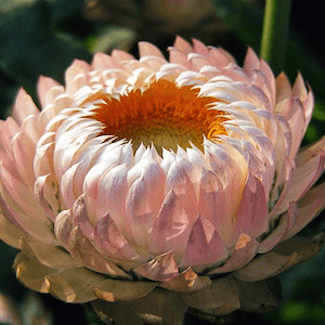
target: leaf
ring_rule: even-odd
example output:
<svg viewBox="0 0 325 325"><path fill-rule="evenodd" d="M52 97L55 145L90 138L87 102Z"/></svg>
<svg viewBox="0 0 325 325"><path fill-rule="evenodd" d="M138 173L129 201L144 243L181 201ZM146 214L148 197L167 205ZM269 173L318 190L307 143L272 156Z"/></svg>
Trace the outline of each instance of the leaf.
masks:
<svg viewBox="0 0 325 325"><path fill-rule="evenodd" d="M109 53L114 49L118 49L126 51L130 50L136 41L136 34L133 30L116 26L109 26L104 29L101 34L98 35L98 40L97 44L94 49L94 52L104 52Z"/></svg>
<svg viewBox="0 0 325 325"><path fill-rule="evenodd" d="M262 31L263 17L263 12L261 7L250 4L245 1L241 0L213 0L213 3L217 12L217 14L221 19L234 34L245 44L250 46L257 52L259 52L261 35Z"/></svg>
<svg viewBox="0 0 325 325"><path fill-rule="evenodd" d="M26 91L30 93L36 98L35 85L40 75L46 75L62 82L65 69L70 65L72 61L76 58L90 61L91 57L83 45L70 36L61 34L59 35L52 32L51 6L44 0L21 0L12 2L6 1L0 3L0 21L2 22L0 32L0 41L2 45L0 48L0 65L5 72L15 81L24 87Z"/></svg>
<svg viewBox="0 0 325 325"><path fill-rule="evenodd" d="M64 0L47 0L50 5L52 9L53 20L55 21L67 18L69 16L79 12L82 9L86 2L85 0L68 0L70 1Z"/></svg>

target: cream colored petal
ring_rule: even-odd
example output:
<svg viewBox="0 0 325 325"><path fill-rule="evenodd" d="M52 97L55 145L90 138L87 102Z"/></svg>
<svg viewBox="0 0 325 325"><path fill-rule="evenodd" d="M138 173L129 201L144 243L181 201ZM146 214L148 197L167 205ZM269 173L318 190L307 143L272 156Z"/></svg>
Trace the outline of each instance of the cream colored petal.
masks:
<svg viewBox="0 0 325 325"><path fill-rule="evenodd" d="M115 325L144 325L145 321L138 316L135 311L131 308L131 304L123 302L115 302L113 303L98 299L92 302L91 305L94 309L97 314L104 323L110 324L114 320Z"/></svg>
<svg viewBox="0 0 325 325"><path fill-rule="evenodd" d="M79 261L75 260L65 249L59 246L55 246L46 244L41 242L30 236L24 236L21 245L25 248L32 252L36 259L44 265L50 268L57 269L67 269L80 267L83 265Z"/></svg>
<svg viewBox="0 0 325 325"><path fill-rule="evenodd" d="M84 266L96 272L107 274L113 277L119 277L129 279L132 277L126 273L120 268L108 260L98 253L87 237L82 233L79 226L76 226L70 233L68 245L69 245L69 250L73 257L82 262Z"/></svg>
<svg viewBox="0 0 325 325"><path fill-rule="evenodd" d="M233 276L241 281L252 282L260 281L274 276L283 272L290 267L313 257L322 247L324 243L324 233L320 233L312 238L302 238L294 237L276 246L271 252L257 257L251 262L243 268L234 272Z"/></svg>
<svg viewBox="0 0 325 325"><path fill-rule="evenodd" d="M231 276L227 276L218 279L212 280L212 284L205 288L195 292L185 293L182 294L182 297L189 307L197 309L205 313L211 314L215 315L226 314L240 308L239 294L235 279Z"/></svg>
<svg viewBox="0 0 325 325"><path fill-rule="evenodd" d="M51 285L46 276L59 273L59 271L45 266L39 262L35 260L29 260L23 253L19 253L16 258L14 265L14 269L16 269L16 275L19 280L23 282L25 286L35 291L43 293L49 293Z"/></svg>
<svg viewBox="0 0 325 325"><path fill-rule="evenodd" d="M133 310L143 319L149 322L158 321L171 325L182 325L185 314L188 308L182 297L179 293L175 293L168 290L157 287L156 289L152 291L146 296L142 298L130 301L130 304Z"/></svg>
<svg viewBox="0 0 325 325"><path fill-rule="evenodd" d="M5 243L18 249L20 249L20 238L24 233L7 220L5 216L4 215L0 213L0 237Z"/></svg>
<svg viewBox="0 0 325 325"><path fill-rule="evenodd" d="M97 298L90 288L93 286L95 286L103 281L105 278L104 276L86 269L87 268L76 268L65 270L59 273L46 276L46 280L50 285L50 291L52 295L66 302L73 303L83 303L95 300Z"/></svg>
<svg viewBox="0 0 325 325"><path fill-rule="evenodd" d="M267 312L272 310L278 306L277 299L264 281L254 282L243 282L236 279L236 283L239 291L240 305L240 311L250 312L261 313Z"/></svg>
<svg viewBox="0 0 325 325"><path fill-rule="evenodd" d="M127 281L112 279L106 279L97 285L91 287L91 289L98 298L110 302L123 301L127 301L141 298L145 296L151 292L157 285L157 283L149 281Z"/></svg>

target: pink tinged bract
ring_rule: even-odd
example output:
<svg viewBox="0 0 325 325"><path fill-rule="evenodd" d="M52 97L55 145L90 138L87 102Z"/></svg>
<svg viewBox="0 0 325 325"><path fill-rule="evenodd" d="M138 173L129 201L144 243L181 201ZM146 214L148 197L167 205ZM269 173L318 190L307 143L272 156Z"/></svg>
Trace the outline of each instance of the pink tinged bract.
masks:
<svg viewBox="0 0 325 325"><path fill-rule="evenodd" d="M288 267L314 255L321 247L323 235L318 235L311 241L301 240L295 235L320 213L325 205L325 184L317 182L324 171L325 159L325 136L313 144L299 149L311 118L314 102L313 94L299 73L293 87L283 72L276 79L268 65L249 48L243 67L238 66L234 58L224 50L193 40L193 45L178 36L169 50L169 61L154 44L143 42L139 44L140 59L117 49L110 55L97 52L91 64L76 59L66 71L64 87L48 77L40 77L37 86L40 110L23 89L19 89L11 117L0 123L0 239L21 250L16 259L14 267L20 280L33 290L51 294L67 302L83 303L100 299L94 306L109 318L125 315L125 307L136 324L159 319L168 324L180 325L188 306L206 314L222 315L238 309L254 311L269 303L275 305L263 280L284 271ZM262 302L256 302L255 290L263 297Z"/></svg>

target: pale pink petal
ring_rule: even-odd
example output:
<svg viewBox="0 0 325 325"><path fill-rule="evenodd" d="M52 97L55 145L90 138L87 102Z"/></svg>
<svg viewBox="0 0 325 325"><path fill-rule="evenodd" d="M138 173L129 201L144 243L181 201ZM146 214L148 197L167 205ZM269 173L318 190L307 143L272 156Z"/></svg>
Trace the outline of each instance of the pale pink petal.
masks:
<svg viewBox="0 0 325 325"><path fill-rule="evenodd" d="M15 223L18 223L21 228L26 232L43 242L51 244L56 244L57 240L54 236L52 222L46 217L45 212L41 210L41 208L36 200L36 198L29 195L26 199L30 199L31 204L30 209L34 204L35 210L31 213L24 211L22 207L16 203L16 199L19 195L15 193L15 199L12 197L1 182L0 190L0 194L7 207L9 211L9 216L15 220ZM19 202L23 205L24 205L24 202ZM26 193L31 194L27 191L25 190Z"/></svg>
<svg viewBox="0 0 325 325"><path fill-rule="evenodd" d="M217 224L215 226L224 243L225 243L228 248L228 240L231 232L233 231L233 218L235 218L235 214L240 204L245 186L247 175L247 168L248 168L246 159L236 149L225 143L221 145L215 143L211 146L209 142L206 142L209 162L212 171L214 171L222 186L222 191L217 194L216 188L213 190L215 194L210 193L209 195L215 195L223 192L222 196L219 202L225 206L225 217L220 216L218 217L220 229ZM212 222L211 216L207 218ZM219 200L217 196L215 199Z"/></svg>
<svg viewBox="0 0 325 325"><path fill-rule="evenodd" d="M1 215L5 216L6 220L13 226L11 227L17 228L21 233L25 234L27 233L24 229L16 220L16 216L13 210L13 214L11 211L12 211L9 206L8 207L6 203L4 200L0 194L0 207ZM4 226L5 228L5 225Z"/></svg>
<svg viewBox="0 0 325 325"><path fill-rule="evenodd" d="M53 204L53 198L57 193L53 194L54 186L50 187L47 185L52 182L51 181L51 176L52 175L48 174L47 175L41 176L36 179L34 192L36 197L46 213L47 213L48 217L52 219L54 221L56 218L57 214L60 210L58 208L54 208L58 205L57 204Z"/></svg>
<svg viewBox="0 0 325 325"><path fill-rule="evenodd" d="M250 262L254 258L257 253L259 246L259 244L257 240L251 237L244 233L241 233L237 240L237 243L234 251L230 257L224 265L209 272L209 274L218 274L225 273L236 270L241 268Z"/></svg>
<svg viewBox="0 0 325 325"><path fill-rule="evenodd" d="M0 239L6 243L7 244L18 249L22 248L21 247L20 244L20 240L21 236L23 236L25 232L22 231L18 228L8 221L8 217L1 214L0 215Z"/></svg>
<svg viewBox="0 0 325 325"><path fill-rule="evenodd" d="M209 55L209 51L207 47L208 46L206 46L200 41L196 39L194 39L192 40L193 44L193 51L196 53L198 53L202 55L207 56Z"/></svg>
<svg viewBox="0 0 325 325"><path fill-rule="evenodd" d="M302 166L307 163L313 158L321 153L325 148L325 136L322 137L322 138L315 142L309 145L302 147L298 153L297 157L296 158L296 162L297 166Z"/></svg>
<svg viewBox="0 0 325 325"><path fill-rule="evenodd" d="M288 202L295 201L299 200L314 184L319 178L324 170L325 156L325 152L323 149L319 154L313 157L308 161L301 165L297 166L296 167L291 186L285 198L282 203L277 210L277 215L285 211L287 207Z"/></svg>
<svg viewBox="0 0 325 325"><path fill-rule="evenodd" d="M281 72L276 79L276 103L279 103L288 98L289 98L292 93L291 85L285 73L283 72Z"/></svg>
<svg viewBox="0 0 325 325"><path fill-rule="evenodd" d="M43 222L47 220L47 216L39 204L32 190L28 188L18 173L14 164L9 164L11 163L3 160L0 168L0 172L1 186L6 194L3 198L6 202L8 200L7 204L13 208L34 217L36 222L37 219ZM10 201L13 204L9 204Z"/></svg>
<svg viewBox="0 0 325 325"><path fill-rule="evenodd" d="M164 197L166 177L164 172L154 159L150 159L142 161L142 166L143 170L141 176L131 185L126 199L127 219L127 224L126 228L129 234L128 239L134 246L146 249L148 245L151 230L162 204Z"/></svg>
<svg viewBox="0 0 325 325"><path fill-rule="evenodd" d="M269 197L271 206L274 206L280 195L283 191L283 183L285 183L288 178L289 173L293 174L295 168L295 164L293 160L288 157L290 151L291 143L291 132L289 131L289 127L285 120L281 115L276 117L277 130L278 130L274 149L276 158L275 165L274 184ZM286 189L290 189L287 186ZM292 170L290 173L290 168Z"/></svg>
<svg viewBox="0 0 325 325"><path fill-rule="evenodd" d="M294 159L297 153L301 143L301 141L304 135L304 131L306 128L306 120L304 112L302 103L298 98L290 96L290 97L277 104L275 109L276 113L285 117L288 122L292 136L291 150L290 151L289 157Z"/></svg>
<svg viewBox="0 0 325 325"><path fill-rule="evenodd" d="M152 229L151 238L151 242L148 251L158 255L165 253L173 249L174 258L179 262L182 258L192 228L197 216L198 211L196 194L192 183L182 166L174 162L168 173L167 180L167 189L171 188L167 194Z"/></svg>
<svg viewBox="0 0 325 325"><path fill-rule="evenodd" d="M41 176L49 174L54 174L53 163L52 164L54 151L55 141L54 143L55 137L55 133L46 133L39 141L37 145L34 161L34 171L36 176Z"/></svg>
<svg viewBox="0 0 325 325"><path fill-rule="evenodd" d="M68 241L69 251L73 257L82 262L84 266L96 272L107 274L111 277L120 277L126 279L131 279L131 276L127 274L121 269L117 266L105 258L100 254L95 249L91 243L85 236L77 225L71 232Z"/></svg>
<svg viewBox="0 0 325 325"><path fill-rule="evenodd" d="M284 235L281 240L281 242L295 235L317 216L318 216L320 212L324 209L325 203L325 184L323 184L316 186L306 193L304 197L297 202L298 206L297 216L295 221L292 226Z"/></svg>
<svg viewBox="0 0 325 325"><path fill-rule="evenodd" d="M26 134L24 131L22 131L14 136L12 140L12 150L13 154L14 162L19 173L26 183L29 188L33 190L35 180L35 176L33 168L33 162L35 154L35 145Z"/></svg>
<svg viewBox="0 0 325 325"><path fill-rule="evenodd" d="M51 101L47 101L48 97L47 95L51 88L60 86L60 84L56 81L49 77L41 76L40 76L38 80L37 87L38 98L39 98L42 107L44 107L52 102Z"/></svg>
<svg viewBox="0 0 325 325"><path fill-rule="evenodd" d="M71 96L73 96L78 90L87 85L87 80L86 73L89 71L86 71L81 67L77 65L71 65L66 71L65 75L66 87L66 92Z"/></svg>
<svg viewBox="0 0 325 325"><path fill-rule="evenodd" d="M212 65L220 69L221 68L228 66L230 64L234 64L236 63L234 58L227 52L221 49L222 48L218 48L211 46L209 46L209 60L214 64Z"/></svg>
<svg viewBox="0 0 325 325"><path fill-rule="evenodd" d="M95 228L94 236L95 248L104 256L108 258L114 259L125 260L138 263L142 261L139 254L136 252L123 236L112 219L109 215L108 215L99 220Z"/></svg>
<svg viewBox="0 0 325 325"><path fill-rule="evenodd" d="M125 206L127 191L127 169L125 165L120 165L104 173L98 181L89 179L91 185L88 187L86 196L87 206L88 210L91 206L94 211L90 211L91 218L93 218L94 223L109 213L112 218L123 235L125 234L125 229L127 226L124 220L126 215Z"/></svg>
<svg viewBox="0 0 325 325"><path fill-rule="evenodd" d="M260 181L250 174L249 173L246 183L241 202L233 220L234 228L230 238L231 243L238 238L240 233L244 233L254 238L259 236L268 230L268 209L263 186Z"/></svg>
<svg viewBox="0 0 325 325"><path fill-rule="evenodd" d="M40 112L34 102L30 95L28 95L24 89L20 88L17 95L12 114L13 117L20 126L26 118L27 116L32 115L38 115Z"/></svg>
<svg viewBox="0 0 325 325"><path fill-rule="evenodd" d="M176 36L173 46L178 50L186 54L190 53L194 51L192 46L191 46L189 42L186 41L186 40L179 36Z"/></svg>
<svg viewBox="0 0 325 325"><path fill-rule="evenodd" d="M204 218L209 220L218 232L222 240L226 240L228 235L232 229L231 214L231 207L227 206L226 199L226 195L223 189L223 187L219 179L215 173L211 171L203 170L202 177L200 181L199 197L198 206L200 215Z"/></svg>
<svg viewBox="0 0 325 325"><path fill-rule="evenodd" d="M173 64L178 64L190 70L193 69L193 66L191 62L189 61L186 53L178 49L172 47L170 48L169 49L169 62Z"/></svg>
<svg viewBox="0 0 325 325"><path fill-rule="evenodd" d="M273 106L275 104L276 100L276 81L273 73L270 67L265 60L261 60L259 67L259 68L262 72L266 78L265 86L266 86L270 93L270 100Z"/></svg>
<svg viewBox="0 0 325 325"><path fill-rule="evenodd" d="M0 147L2 151L3 149L9 157L12 158L12 152L11 141L13 136L21 131L21 130L17 123L12 117L8 117L3 124L1 131L0 143Z"/></svg>
<svg viewBox="0 0 325 325"><path fill-rule="evenodd" d="M308 94L304 81L300 72L299 72L297 76L293 86L292 91L293 96L295 96L301 99L302 101L306 98Z"/></svg>
<svg viewBox="0 0 325 325"><path fill-rule="evenodd" d="M104 70L108 69L119 68L120 66L120 65L108 55L104 53L96 53L94 56L92 64L93 69Z"/></svg>
<svg viewBox="0 0 325 325"><path fill-rule="evenodd" d="M27 135L30 139L35 145L39 138L38 131L38 116L34 115L29 115L24 121L21 127L21 128Z"/></svg>
<svg viewBox="0 0 325 325"><path fill-rule="evenodd" d="M297 215L294 211L295 207L290 203L288 209L288 211L281 216L280 215L280 220L277 220L278 223L276 227L271 231L269 235L260 242L260 245L258 251L259 254L264 254L268 252L276 246L280 241L283 237L284 233L289 231L295 223Z"/></svg>
<svg viewBox="0 0 325 325"><path fill-rule="evenodd" d="M67 207L72 207L72 206L77 198L75 195L74 191L74 187L75 175L77 170L80 164L76 164L71 167L63 174L61 182L61 186L60 186L62 198L64 202Z"/></svg>
<svg viewBox="0 0 325 325"><path fill-rule="evenodd" d="M130 54L121 50L114 49L116 50L113 50L111 55L114 60L115 58L115 60L123 65L126 61L135 60L135 58Z"/></svg>
<svg viewBox="0 0 325 325"><path fill-rule="evenodd" d="M193 226L187 245L183 260L182 259L181 266L207 266L218 262L228 257L228 253L217 231L211 222L207 219L199 216Z"/></svg>
<svg viewBox="0 0 325 325"><path fill-rule="evenodd" d="M284 161L284 165L283 165L285 172L285 177L283 181L280 185L276 190L278 197L275 201L277 203L272 202L272 209L269 215L269 219L271 219L275 216L280 214L281 213L279 209L283 202L287 202L287 197L288 193L291 189L292 184L294 177L295 170L295 166L294 162L290 159L285 157Z"/></svg>
<svg viewBox="0 0 325 325"><path fill-rule="evenodd" d="M93 241L94 235L94 226L91 221L89 217L87 209L85 203L85 195L82 195L76 200L71 210L74 220L74 224L79 226L79 228L85 236Z"/></svg>
<svg viewBox="0 0 325 325"><path fill-rule="evenodd" d="M138 43L140 57L149 56L154 56L158 57L162 59L165 59L164 55L162 53L157 47L152 44L148 42L144 42L144 41ZM166 59L165 61L167 62Z"/></svg>
<svg viewBox="0 0 325 325"><path fill-rule="evenodd" d="M199 276L190 268L188 268L177 276L173 277L172 279L161 284L159 286L168 290L176 292L194 292L207 287L211 285L212 281L211 280L208 276Z"/></svg>
<svg viewBox="0 0 325 325"><path fill-rule="evenodd" d="M258 57L251 47L249 47L247 51L247 52L244 63L243 68L246 74L247 73L250 77L258 67L260 62Z"/></svg>
<svg viewBox="0 0 325 325"><path fill-rule="evenodd" d="M68 241L69 241L70 234L72 230L75 226L73 214L72 215L71 209L67 210L62 210L57 216L55 220L54 227L54 232L56 237L59 241L61 245L65 247L67 249L69 249Z"/></svg>

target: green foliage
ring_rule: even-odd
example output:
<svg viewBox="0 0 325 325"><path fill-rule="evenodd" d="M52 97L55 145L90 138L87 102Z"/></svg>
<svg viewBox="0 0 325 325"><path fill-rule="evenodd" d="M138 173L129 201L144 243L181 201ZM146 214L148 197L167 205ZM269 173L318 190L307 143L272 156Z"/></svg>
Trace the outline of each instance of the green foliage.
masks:
<svg viewBox="0 0 325 325"><path fill-rule="evenodd" d="M218 15L230 30L245 44L251 47L258 53L260 48L260 42L262 30L263 20L263 12L261 8L248 3L243 0L213 0L216 11Z"/></svg>
<svg viewBox="0 0 325 325"><path fill-rule="evenodd" d="M54 33L52 26L52 18L63 16L64 6L60 6L64 1L26 0L17 0L15 1L4 1L0 2L0 20L1 24L0 33L0 67L13 81L22 86L35 98L35 86L40 75L46 75L62 82L65 70L75 58L83 59L88 61L92 60L90 54L80 41L76 40L72 35ZM66 1L67 5L67 12L80 8L83 1Z"/></svg>

